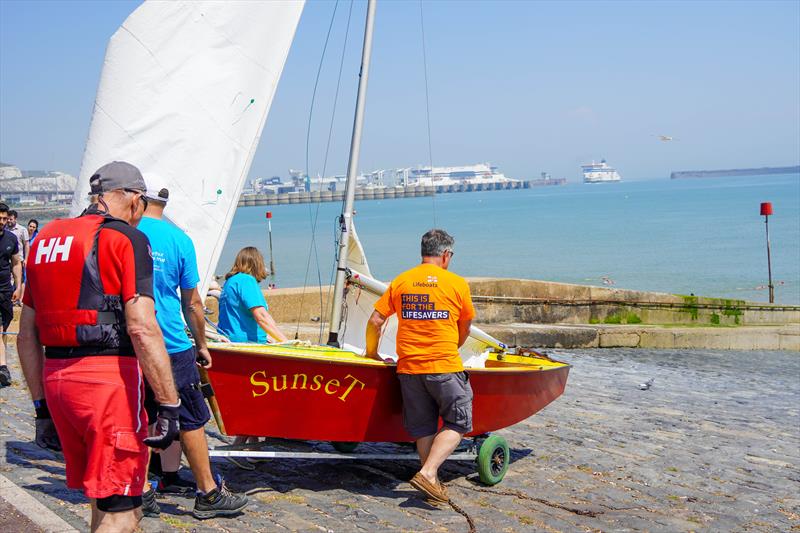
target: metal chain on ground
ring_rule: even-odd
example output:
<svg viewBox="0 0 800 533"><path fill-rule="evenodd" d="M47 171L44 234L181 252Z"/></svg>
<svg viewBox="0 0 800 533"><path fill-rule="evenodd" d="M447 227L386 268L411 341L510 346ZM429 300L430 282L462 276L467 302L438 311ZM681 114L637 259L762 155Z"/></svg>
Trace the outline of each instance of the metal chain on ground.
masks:
<svg viewBox="0 0 800 533"><path fill-rule="evenodd" d="M483 492L493 494L511 496L532 501L551 507L556 508L575 514L583 516L596 517L604 513L601 511L594 511L570 507L556 503L540 498L530 496L522 492L511 489L491 489L473 486L459 484L454 486L464 488L478 492Z"/></svg>
<svg viewBox="0 0 800 533"><path fill-rule="evenodd" d="M476 533L476 529L475 524L473 520L470 515L459 506L450 498L448 503L453 510L464 517L466 519L469 529L469 533Z"/></svg>

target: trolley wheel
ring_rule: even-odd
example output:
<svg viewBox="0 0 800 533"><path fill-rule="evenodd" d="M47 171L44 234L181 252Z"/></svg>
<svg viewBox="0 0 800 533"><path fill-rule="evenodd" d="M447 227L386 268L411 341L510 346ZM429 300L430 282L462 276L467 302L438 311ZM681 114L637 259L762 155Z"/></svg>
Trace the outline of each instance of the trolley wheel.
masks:
<svg viewBox="0 0 800 533"><path fill-rule="evenodd" d="M480 446L477 459L479 476L482 483L490 486L499 483L504 477L508 469L510 458L510 454L507 442L503 437L496 435L491 435Z"/></svg>
<svg viewBox="0 0 800 533"><path fill-rule="evenodd" d="M335 450L341 453L350 453L354 452L357 448L359 444L358 442L333 441L331 444Z"/></svg>

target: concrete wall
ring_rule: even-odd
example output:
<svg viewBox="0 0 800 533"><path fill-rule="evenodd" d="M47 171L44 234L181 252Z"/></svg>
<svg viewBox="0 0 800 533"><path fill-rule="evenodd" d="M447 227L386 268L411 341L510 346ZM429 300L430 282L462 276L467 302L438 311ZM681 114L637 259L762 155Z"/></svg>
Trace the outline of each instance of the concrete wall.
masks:
<svg viewBox="0 0 800 533"><path fill-rule="evenodd" d="M719 326L767 325L800 324L800 306L757 304L738 300L678 295L529 280L474 278L469 281L481 323L508 323L513 322L532 323L607 324L677 324Z"/></svg>
<svg viewBox="0 0 800 533"><path fill-rule="evenodd" d="M748 303L740 300L719 299L607 288L531 280L471 278L470 283L479 323L484 324L522 323L535 324L671 324L701 326L789 325L800 324L800 306L784 306ZM278 289L265 292L273 317L280 323L309 323L327 319L329 286L324 286L321 307L319 287ZM216 309L216 302L209 301L211 308Z"/></svg>
<svg viewBox="0 0 800 533"><path fill-rule="evenodd" d="M484 325L485 332L511 345L539 348L615 348L684 349L783 350L800 351L800 325L780 326L747 326L734 328L706 327L671 327L640 325L635 326L617 325L597 325L591 326L511 324Z"/></svg>
<svg viewBox="0 0 800 533"><path fill-rule="evenodd" d="M321 319L326 322L329 313L328 304L328 297L331 287L326 285L322 290L322 307L320 303L320 287L309 287L304 290L300 288L274 289L263 291L269 307L269 311L278 324L294 324L298 322L305 324L317 322ZM218 320L218 302L216 298L207 298L206 305L211 312L210 319L215 322Z"/></svg>

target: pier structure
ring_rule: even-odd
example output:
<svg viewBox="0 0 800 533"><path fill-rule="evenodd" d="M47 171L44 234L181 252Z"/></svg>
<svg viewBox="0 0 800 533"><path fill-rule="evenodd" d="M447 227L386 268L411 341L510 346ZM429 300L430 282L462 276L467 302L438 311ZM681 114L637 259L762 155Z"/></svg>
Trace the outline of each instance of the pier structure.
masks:
<svg viewBox="0 0 800 533"><path fill-rule="evenodd" d="M355 201L407 198L431 196L435 194L505 190L529 189L533 187L562 185L566 184L566 179L547 179L487 183L467 183L440 185L427 185L365 186L356 188ZM297 204L344 201L344 190L326 190L318 191L296 191L273 194L243 194L239 201L238 206L243 207L273 205Z"/></svg>

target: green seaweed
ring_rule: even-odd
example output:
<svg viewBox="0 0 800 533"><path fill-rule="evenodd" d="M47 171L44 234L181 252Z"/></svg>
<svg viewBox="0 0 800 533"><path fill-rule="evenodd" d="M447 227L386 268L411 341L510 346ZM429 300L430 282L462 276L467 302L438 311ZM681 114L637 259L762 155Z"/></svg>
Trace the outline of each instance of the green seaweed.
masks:
<svg viewBox="0 0 800 533"><path fill-rule="evenodd" d="M710 319L710 323L714 325L719 325L720 323L720 315L716 313L712 313Z"/></svg>
<svg viewBox="0 0 800 533"><path fill-rule="evenodd" d="M627 324L638 324L642 323L642 319L636 314L632 312L628 312L626 316L626 320L625 320Z"/></svg>
<svg viewBox="0 0 800 533"><path fill-rule="evenodd" d="M724 306L722 314L729 317L734 317L734 323L738 326L741 322L741 318L744 313L740 307L746 303L741 300L731 300L727 299L722 301Z"/></svg>
<svg viewBox="0 0 800 533"><path fill-rule="evenodd" d="M622 322L622 318L621 316L616 314L611 314L613 315L608 315L604 320L605 325L606 324L621 324Z"/></svg>
<svg viewBox="0 0 800 533"><path fill-rule="evenodd" d="M685 303L681 310L690 314L692 319L693 320L697 320L699 312L698 301L698 297L694 296L682 296Z"/></svg>

